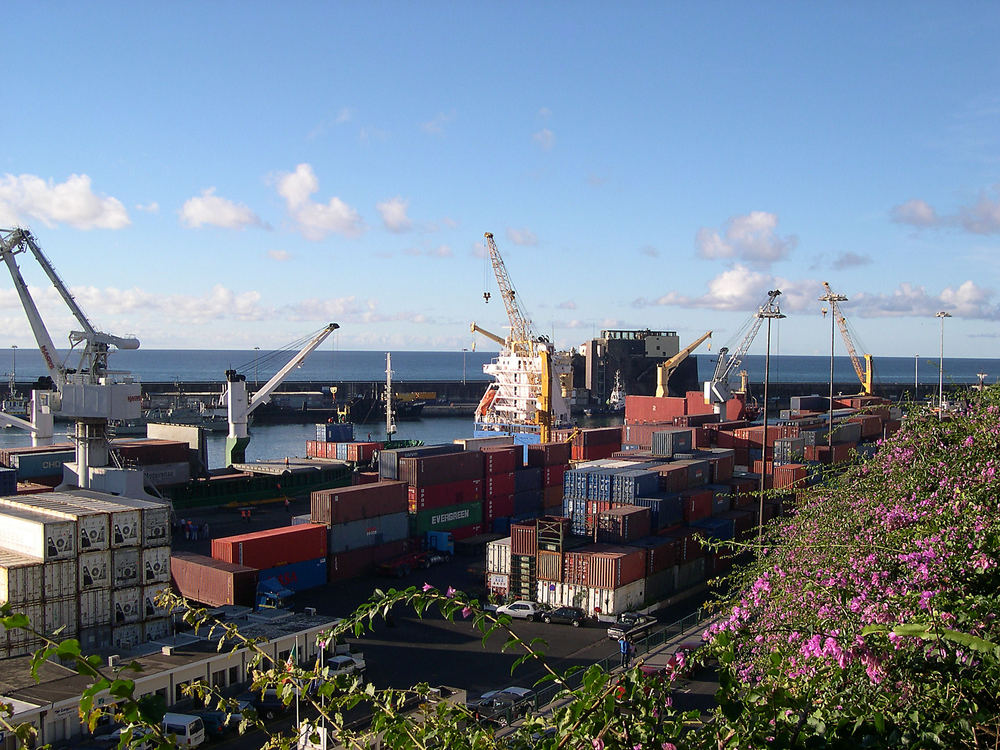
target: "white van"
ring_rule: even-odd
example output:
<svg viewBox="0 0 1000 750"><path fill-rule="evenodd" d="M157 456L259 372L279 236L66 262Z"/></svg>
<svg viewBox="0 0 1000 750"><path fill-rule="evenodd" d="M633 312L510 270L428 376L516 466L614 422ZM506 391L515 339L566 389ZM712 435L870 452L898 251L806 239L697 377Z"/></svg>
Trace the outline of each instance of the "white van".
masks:
<svg viewBox="0 0 1000 750"><path fill-rule="evenodd" d="M197 747L203 744L205 740L205 731L202 719L196 716L176 713L166 713L162 721L162 728L167 735L175 735L177 747Z"/></svg>

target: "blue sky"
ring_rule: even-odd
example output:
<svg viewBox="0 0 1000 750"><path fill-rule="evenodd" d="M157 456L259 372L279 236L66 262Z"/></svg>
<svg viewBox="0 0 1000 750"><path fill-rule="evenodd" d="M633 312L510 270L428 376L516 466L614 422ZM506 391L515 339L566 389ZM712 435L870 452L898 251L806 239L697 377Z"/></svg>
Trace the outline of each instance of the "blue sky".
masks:
<svg viewBox="0 0 1000 750"><path fill-rule="evenodd" d="M774 287L784 291L776 348L787 354L826 354L829 328L820 313L823 280L850 299L843 307L862 349L884 357L937 353L940 310L946 310L946 352L952 356L992 356L1000 313L1000 72L996 59L1000 9L995 3L223 3L12 3L6 6L2 79L6 115L0 123L0 227L28 226L99 328L137 334L146 348L273 348L336 320L343 349L458 349L471 346L470 320L502 334L505 317L483 254L482 233L492 231L534 325L568 348L609 327L676 329L685 343L712 327L716 348L727 342ZM31 346L30 331L9 281L0 281L0 345ZM34 266L22 262L58 344L71 324Z"/></svg>

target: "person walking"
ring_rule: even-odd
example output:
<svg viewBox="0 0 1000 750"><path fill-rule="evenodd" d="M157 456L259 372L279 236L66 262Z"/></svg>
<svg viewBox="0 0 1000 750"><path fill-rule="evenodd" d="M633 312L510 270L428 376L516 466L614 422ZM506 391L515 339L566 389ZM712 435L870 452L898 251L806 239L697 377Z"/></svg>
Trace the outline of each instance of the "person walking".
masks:
<svg viewBox="0 0 1000 750"><path fill-rule="evenodd" d="M631 644L624 634L618 640L620 650L621 662L620 666L626 669L629 665Z"/></svg>
<svg viewBox="0 0 1000 750"><path fill-rule="evenodd" d="M291 514L290 501L287 495L284 499L284 507L287 513Z"/></svg>

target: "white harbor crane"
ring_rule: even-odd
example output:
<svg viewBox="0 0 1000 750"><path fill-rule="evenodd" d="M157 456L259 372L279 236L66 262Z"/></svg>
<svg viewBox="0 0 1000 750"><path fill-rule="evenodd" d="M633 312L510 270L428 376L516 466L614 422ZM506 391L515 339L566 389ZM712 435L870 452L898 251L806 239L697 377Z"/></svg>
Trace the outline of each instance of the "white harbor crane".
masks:
<svg viewBox="0 0 1000 750"><path fill-rule="evenodd" d="M30 423L5 415L3 421L30 431L37 445L51 442L53 431L53 415L58 414L74 422L75 463L64 466L63 485L105 491L144 499L143 473L109 466L108 421L136 419L141 415L141 388L127 372L108 370L108 357L113 349L139 349L140 341L133 336L117 336L100 331L91 323L40 248L31 232L20 228L0 230L0 255L7 266L53 385L52 391L35 390L32 394ZM70 353L62 361L18 267L16 256L28 252L33 255L82 329L69 332ZM68 360L77 355L75 364L71 367Z"/></svg>
<svg viewBox="0 0 1000 750"><path fill-rule="evenodd" d="M733 394L729 381L730 375L739 368L763 322L764 318L775 309L775 301L781 294L781 290L770 290L766 301L743 326L750 326L742 340L734 351L730 354L728 347L722 347L719 351L716 369L711 380L704 383L704 391L705 403L712 405L715 413L721 413L726 403L732 398Z"/></svg>
<svg viewBox="0 0 1000 750"><path fill-rule="evenodd" d="M250 398L247 389L245 376L232 369L226 371L226 386L221 400L227 407L229 430L226 442L226 455L227 465L244 462L246 447L249 443L248 420L250 414L257 408L268 401L272 393L285 379L290 372L301 364L308 355L323 343L330 334L339 328L338 323L330 323L311 338L305 346L261 388Z"/></svg>

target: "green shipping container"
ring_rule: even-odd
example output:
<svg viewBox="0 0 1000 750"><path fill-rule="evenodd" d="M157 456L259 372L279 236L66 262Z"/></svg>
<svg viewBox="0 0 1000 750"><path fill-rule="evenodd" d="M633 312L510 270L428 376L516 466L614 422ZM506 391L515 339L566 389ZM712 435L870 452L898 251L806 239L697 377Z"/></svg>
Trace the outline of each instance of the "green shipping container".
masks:
<svg viewBox="0 0 1000 750"><path fill-rule="evenodd" d="M477 502L463 504L421 511L410 514L410 524L411 536L421 536L429 531L444 531L480 523L482 519L482 502Z"/></svg>

